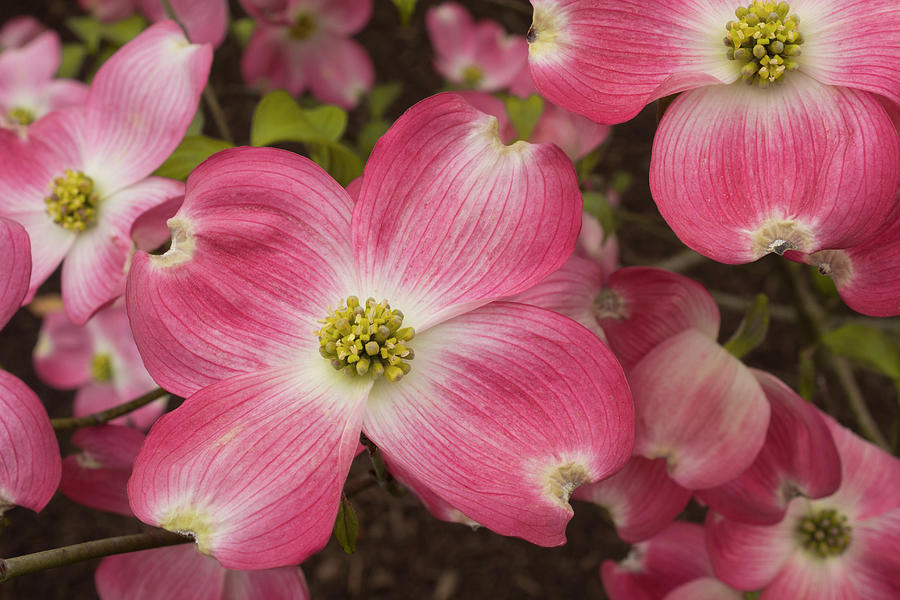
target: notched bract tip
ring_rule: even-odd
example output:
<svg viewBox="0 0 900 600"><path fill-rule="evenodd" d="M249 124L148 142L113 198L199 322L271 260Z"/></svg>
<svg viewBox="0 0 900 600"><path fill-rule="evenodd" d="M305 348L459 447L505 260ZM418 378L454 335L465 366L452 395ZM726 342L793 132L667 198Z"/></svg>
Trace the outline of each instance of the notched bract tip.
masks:
<svg viewBox="0 0 900 600"><path fill-rule="evenodd" d="M182 218L174 217L166 221L171 233L171 241L170 248L164 254L160 255L151 256L152 262L158 266L163 267L170 267L178 265L188 261L192 258L195 250L195 243L190 222Z"/></svg>

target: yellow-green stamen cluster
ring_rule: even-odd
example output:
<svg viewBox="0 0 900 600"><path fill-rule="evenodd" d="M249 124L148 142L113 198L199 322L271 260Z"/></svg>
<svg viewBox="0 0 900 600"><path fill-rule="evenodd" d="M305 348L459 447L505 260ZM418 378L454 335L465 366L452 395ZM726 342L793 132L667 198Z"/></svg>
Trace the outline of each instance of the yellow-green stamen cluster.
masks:
<svg viewBox="0 0 900 600"><path fill-rule="evenodd" d="M309 13L302 13L297 16L293 25L289 29L289 34L292 39L300 41L308 39L315 33L317 25L314 17Z"/></svg>
<svg viewBox="0 0 900 600"><path fill-rule="evenodd" d="M820 558L825 558L842 554L848 546L851 540L851 529L846 516L834 510L828 509L813 512L802 518L797 526L796 532L803 547L809 552Z"/></svg>
<svg viewBox="0 0 900 600"><path fill-rule="evenodd" d="M92 356L91 367L91 375L95 382L109 382L112 378L112 362L109 354L99 353Z"/></svg>
<svg viewBox="0 0 900 600"><path fill-rule="evenodd" d="M727 33L724 39L728 58L745 63L741 70L741 74L744 80L751 84L755 83L764 88L781 80L785 73L798 69L798 64L791 58L800 54L800 45L804 42L799 30L799 18L795 15L789 15L790 5L786 2L779 2L756 0L747 7L740 7L734 11L739 21L730 21L726 26Z"/></svg>
<svg viewBox="0 0 900 600"><path fill-rule="evenodd" d="M51 194L44 199L47 206L46 212L57 224L66 229L77 232L83 231L95 223L97 214L98 198L94 191L94 185L92 179L79 171L66 170L64 176L54 178Z"/></svg>
<svg viewBox="0 0 900 600"><path fill-rule="evenodd" d="M396 381L411 370L408 362L415 354L405 343L414 337L413 327L403 327L403 312L392 309L385 299L378 303L371 297L362 306L356 296L347 297L346 303L321 322L323 326L317 333L320 343L320 354L329 360L334 368L350 375L370 375L376 378L383 375L388 381Z"/></svg>
<svg viewBox="0 0 900 600"><path fill-rule="evenodd" d="M9 120L13 123L24 126L30 125L35 121L36 117L35 113L29 109L24 107L14 107L8 111L7 116Z"/></svg>
<svg viewBox="0 0 900 600"><path fill-rule="evenodd" d="M465 85L473 87L479 84L483 79L483 73L482 69L474 65L470 65L463 69L462 75Z"/></svg>

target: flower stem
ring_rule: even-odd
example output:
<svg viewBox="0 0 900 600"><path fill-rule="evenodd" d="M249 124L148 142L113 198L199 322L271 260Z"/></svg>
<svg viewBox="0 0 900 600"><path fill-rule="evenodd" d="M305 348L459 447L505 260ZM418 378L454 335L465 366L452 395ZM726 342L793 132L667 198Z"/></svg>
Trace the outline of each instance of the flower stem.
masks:
<svg viewBox="0 0 900 600"><path fill-rule="evenodd" d="M192 542L191 538L160 529L154 529L145 533L100 539L6 559L0 559L0 583L4 582L19 576L106 556L166 546Z"/></svg>
<svg viewBox="0 0 900 600"><path fill-rule="evenodd" d="M161 388L157 388L133 400L106 410L81 417L61 418L51 419L51 425L56 430L63 430L100 425L138 409L150 403L167 394L166 390Z"/></svg>

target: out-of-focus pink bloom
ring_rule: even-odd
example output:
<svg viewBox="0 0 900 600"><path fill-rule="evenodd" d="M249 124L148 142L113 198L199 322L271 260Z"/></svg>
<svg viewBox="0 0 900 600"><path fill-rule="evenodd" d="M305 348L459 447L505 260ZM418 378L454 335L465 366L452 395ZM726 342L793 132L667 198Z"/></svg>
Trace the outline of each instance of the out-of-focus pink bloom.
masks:
<svg viewBox="0 0 900 600"><path fill-rule="evenodd" d="M622 466L631 453L633 407L622 370L596 336L562 316L530 306L498 300L528 288L559 267L572 251L581 219L580 193L571 163L554 145L501 144L495 120L451 93L422 100L398 120L376 146L367 164L357 203L313 162L277 149L233 149L215 155L190 175L184 205L170 222L173 246L164 256L135 255L127 291L128 312L146 367L162 386L189 399L152 428L128 486L133 510L142 521L194 534L201 549L233 568L262 568L295 563L319 549L330 537L342 487L362 429L392 463L446 503L487 528L543 545L561 545L572 511L567 499L578 485L604 478Z"/></svg>
<svg viewBox="0 0 900 600"><path fill-rule="evenodd" d="M93 81L85 106L52 112L30 128L28 140L0 145L0 214L19 221L30 234L32 245L31 294L63 261L62 292L66 313L74 323L83 324L97 310L122 294L131 247L130 232L133 221L146 210L184 192L181 182L149 176L171 153L182 138L194 114L209 71L212 48L188 44L177 25L169 21L154 25L123 47L101 67Z"/></svg>
<svg viewBox="0 0 900 600"><path fill-rule="evenodd" d="M900 103L900 63L888 52L870 52L871 48L900 48L900 5L894 0L806 0L793 3L753 1L736 8L735 0L532 0L535 20L529 33L531 73L541 94L554 103L603 123L618 123L633 117L651 100L682 92L667 109L655 137L650 172L651 190L660 212L682 241L704 255L725 263L747 263L771 252L780 254L791 249L806 253L857 246L870 239L891 210L900 175L900 143L880 98Z"/></svg>
<svg viewBox="0 0 900 600"><path fill-rule="evenodd" d="M0 473L0 515L8 509L17 505L39 511L49 502L60 480L61 463L57 441L45 409L35 393L16 377L0 368L0 454L3 458ZM0 218L0 330L4 326L21 303L28 289L30 258L28 235L19 224Z"/></svg>
<svg viewBox="0 0 900 600"><path fill-rule="evenodd" d="M0 28L0 52L13 48L18 48L26 44L31 41L47 29L39 21L32 17L23 15L7 20Z"/></svg>
<svg viewBox="0 0 900 600"><path fill-rule="evenodd" d="M599 220L585 211L582 215L582 227L573 255L586 258L598 263L606 274L610 274L619 268L619 244L617 236L613 233L605 232Z"/></svg>
<svg viewBox="0 0 900 600"><path fill-rule="evenodd" d="M20 47L5 50L0 56L0 126L24 132L26 127L49 112L62 108L84 104L89 90L86 85L78 81L66 79L53 79L61 59L61 50L59 36L54 31L46 31Z"/></svg>
<svg viewBox="0 0 900 600"><path fill-rule="evenodd" d="M771 416L765 444L752 465L738 477L720 487L698 492L698 497L713 510L731 519L754 524L773 524L783 520L789 501L798 496L814 499L833 494L841 483L840 459L831 435L818 410L775 377L762 371L752 370L753 374L764 390L771 409Z"/></svg>
<svg viewBox="0 0 900 600"><path fill-rule="evenodd" d="M456 2L447 2L428 10L426 17L427 30L436 54L435 67L449 82L469 88L490 92L501 90L509 86L527 63L527 44L523 36L508 35L497 22L486 20L475 23L467 10Z"/></svg>
<svg viewBox="0 0 900 600"><path fill-rule="evenodd" d="M900 533L900 461L837 424L828 415L823 415L836 443L841 462L842 480L840 487L833 495L815 500L796 498L791 501L784 519L779 524L768 526L750 525L731 520L711 512L707 519L707 541L713 567L720 579L740 590L762 590L760 600L841 598L875 600L891 600L900 597L900 554L896 551Z"/></svg>
<svg viewBox="0 0 900 600"><path fill-rule="evenodd" d="M169 0L174 16L187 32L188 38L195 44L209 43L217 48L224 40L227 32L228 20L228 11L227 0ZM141 11L152 22L158 22L169 18L161 0L79 0L79 4L83 10L89 12L100 21L108 22L120 20Z"/></svg>
<svg viewBox="0 0 900 600"><path fill-rule="evenodd" d="M372 0L289 0L283 3L267 3L260 5L249 0L241 0L244 8L258 19L252 37L245 50L241 65L243 75L248 84L259 86L265 90L284 89L293 95L301 95L307 88L321 101L338 105L346 109L353 108L374 83L374 69L366 51L349 37L362 29L371 17Z"/></svg>
<svg viewBox="0 0 900 600"><path fill-rule="evenodd" d="M731 588L715 578L709 577L703 577L681 585L676 588L667 594L663 600L744 600L744 595L740 592Z"/></svg>
<svg viewBox="0 0 900 600"><path fill-rule="evenodd" d="M627 558L618 563L607 559L601 566L601 574L605 590L612 600L662 600L669 592L686 583L701 578L714 576L705 545L703 527L695 524L676 521L648 540L635 544Z"/></svg>
<svg viewBox="0 0 900 600"><path fill-rule="evenodd" d="M50 385L62 389L79 388L75 398L74 415L81 416L98 412L129 401L156 388L156 384L146 371L134 342L124 306L114 306L99 311L83 326L73 325L62 311L48 313L43 321L39 338L34 350L34 367L40 378ZM165 409L166 400L161 399L117 419L113 423L128 424L146 431Z"/></svg>

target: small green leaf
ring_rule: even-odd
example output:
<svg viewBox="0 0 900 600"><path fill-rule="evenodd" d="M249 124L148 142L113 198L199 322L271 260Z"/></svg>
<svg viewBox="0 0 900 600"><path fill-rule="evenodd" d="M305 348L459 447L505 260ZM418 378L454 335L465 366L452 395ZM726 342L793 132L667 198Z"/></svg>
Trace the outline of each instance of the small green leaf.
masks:
<svg viewBox="0 0 900 600"><path fill-rule="evenodd" d="M583 210L598 220L603 228L604 233L608 235L614 232L616 228L616 223L614 213L605 195L599 192L583 192Z"/></svg>
<svg viewBox="0 0 900 600"><path fill-rule="evenodd" d="M810 275L814 287L819 294L827 298L835 298L839 295L835 284L832 278L819 272L817 267L811 265L810 270Z"/></svg>
<svg viewBox="0 0 900 600"><path fill-rule="evenodd" d="M900 350L895 342L885 332L864 325L848 324L824 334L822 340L831 351L852 361L867 369L890 377L895 380L900 380Z"/></svg>
<svg viewBox="0 0 900 600"><path fill-rule="evenodd" d="M181 180L185 180L190 173L201 163L216 152L232 147L232 145L225 141L204 136L191 136L185 138L172 154L156 171L155 175Z"/></svg>
<svg viewBox="0 0 900 600"><path fill-rule="evenodd" d="M417 2L417 0L392 0L399 14L401 23L405 26L409 24L411 17L415 10Z"/></svg>
<svg viewBox="0 0 900 600"><path fill-rule="evenodd" d="M402 84L399 82L391 82L375 86L368 95L368 102L372 121L382 118L387 109L397 100L402 92Z"/></svg>
<svg viewBox="0 0 900 600"><path fill-rule="evenodd" d="M362 174L364 165L362 159L351 149L342 143L325 141L321 142L307 142L310 152L310 158L318 164L343 186Z"/></svg>
<svg viewBox="0 0 900 600"><path fill-rule="evenodd" d="M202 135L203 128L205 123L205 119L203 111L201 107L198 107L192 120L185 134L185 137L197 136Z"/></svg>
<svg viewBox="0 0 900 600"><path fill-rule="evenodd" d="M739 359L745 356L763 342L767 333L770 321L769 306L768 299L765 294L758 294L749 308L738 328L731 338L724 344L724 348Z"/></svg>
<svg viewBox="0 0 900 600"><path fill-rule="evenodd" d="M508 96L505 100L507 112L511 121L517 132L519 139L524 140L528 140L532 134L535 126L543 111L544 106L543 100L540 96L533 94L526 99L522 99L515 96Z"/></svg>
<svg viewBox="0 0 900 600"><path fill-rule="evenodd" d="M281 141L290 141L308 143L318 143L337 142L345 132L347 121L347 113L338 107L328 105L304 110L286 91L278 90L268 94L259 102L254 113L251 128L251 144L255 146L265 146Z"/></svg>
<svg viewBox="0 0 900 600"><path fill-rule="evenodd" d="M815 392L816 367L814 358L815 352L815 347L804 350L799 354L798 377L798 394L807 401L811 401Z"/></svg>
<svg viewBox="0 0 900 600"><path fill-rule="evenodd" d="M634 177L629 171L615 171L613 176L612 185L613 187L620 195L625 193L632 186Z"/></svg>
<svg viewBox="0 0 900 600"><path fill-rule="evenodd" d="M147 25L147 21L141 16L136 14L130 17L111 23L101 25L101 37L111 43L117 46L121 46L130 41L143 31Z"/></svg>
<svg viewBox="0 0 900 600"><path fill-rule="evenodd" d="M575 164L576 172L578 176L579 182L583 182L588 178L599 163L602 157L605 153L606 149L602 145L595 149L581 159Z"/></svg>
<svg viewBox="0 0 900 600"><path fill-rule="evenodd" d="M334 529L334 535L337 540L346 554L354 554L356 547L356 543L358 532L358 518L352 506L346 496L342 494L338 513Z"/></svg>
<svg viewBox="0 0 900 600"><path fill-rule="evenodd" d="M251 37L255 27L255 20L248 17L233 20L230 26L231 33L242 47L246 46Z"/></svg>
<svg viewBox="0 0 900 600"><path fill-rule="evenodd" d="M85 45L78 43L68 43L62 45L61 60L60 65L56 74L57 78L77 78L79 74L87 52Z"/></svg>
<svg viewBox="0 0 900 600"><path fill-rule="evenodd" d="M65 21L66 26L80 39L84 42L87 51L92 54L98 51L101 38L102 24L94 18L86 17L71 17Z"/></svg>
<svg viewBox="0 0 900 600"><path fill-rule="evenodd" d="M371 152L379 138L384 135L390 126L389 122L383 119L379 119L370 122L360 132L357 145L362 155L367 157Z"/></svg>

